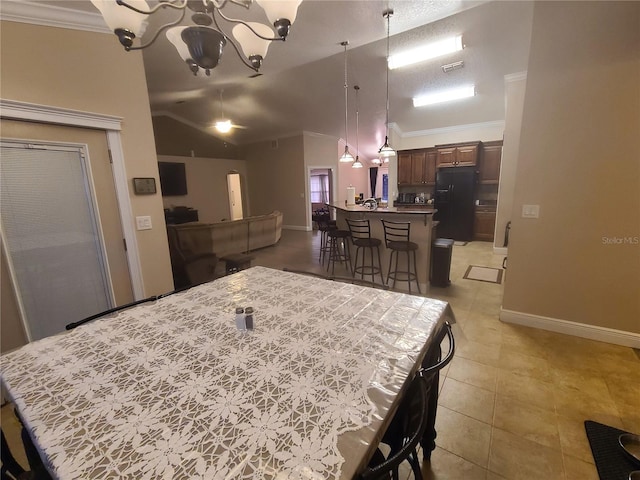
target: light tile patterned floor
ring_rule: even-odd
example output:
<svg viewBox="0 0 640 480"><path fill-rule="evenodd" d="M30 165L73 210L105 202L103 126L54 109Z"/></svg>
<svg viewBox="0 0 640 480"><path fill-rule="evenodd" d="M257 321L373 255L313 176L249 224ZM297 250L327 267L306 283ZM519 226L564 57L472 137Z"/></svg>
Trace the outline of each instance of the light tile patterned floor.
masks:
<svg viewBox="0 0 640 480"><path fill-rule="evenodd" d="M464 246L454 246L450 277L453 283L447 288L432 288L428 295L451 303L458 322L454 330L457 342L456 356L448 368L443 370L436 428L438 435L430 464L423 465L424 478L436 480L549 480L598 479L583 425L583 420L590 419L635 432L640 432L640 359L632 349L504 323L498 319L504 285L477 281L462 278L469 264L500 268L504 257L492 254L492 244L484 242L471 242ZM281 241L275 246L253 252L255 265L323 272L318 262L319 236L317 232L284 231ZM6 406L2 411L3 428L11 425ZM408 468L402 471L402 479L412 478ZM12 445L18 440L10 433ZM336 274L344 275L346 271L336 270Z"/></svg>

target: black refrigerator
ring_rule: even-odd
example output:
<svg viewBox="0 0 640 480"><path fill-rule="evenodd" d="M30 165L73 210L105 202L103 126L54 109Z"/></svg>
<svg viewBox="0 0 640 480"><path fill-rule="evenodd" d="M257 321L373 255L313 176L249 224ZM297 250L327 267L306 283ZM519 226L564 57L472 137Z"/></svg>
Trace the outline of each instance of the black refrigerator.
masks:
<svg viewBox="0 0 640 480"><path fill-rule="evenodd" d="M448 167L438 169L436 177L435 207L437 211L433 219L440 222L437 227L437 238L448 238L460 241L471 241L473 233L474 211L474 201L477 178L475 167Z"/></svg>

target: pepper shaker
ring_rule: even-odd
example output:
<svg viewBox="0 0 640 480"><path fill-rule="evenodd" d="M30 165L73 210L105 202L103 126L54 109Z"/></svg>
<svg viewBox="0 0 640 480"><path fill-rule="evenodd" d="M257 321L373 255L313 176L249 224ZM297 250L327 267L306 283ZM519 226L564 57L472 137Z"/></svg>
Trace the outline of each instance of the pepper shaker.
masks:
<svg viewBox="0 0 640 480"><path fill-rule="evenodd" d="M246 329L249 330L253 330L254 326L254 320L253 315L254 311L252 307L247 307L245 310L245 321Z"/></svg>

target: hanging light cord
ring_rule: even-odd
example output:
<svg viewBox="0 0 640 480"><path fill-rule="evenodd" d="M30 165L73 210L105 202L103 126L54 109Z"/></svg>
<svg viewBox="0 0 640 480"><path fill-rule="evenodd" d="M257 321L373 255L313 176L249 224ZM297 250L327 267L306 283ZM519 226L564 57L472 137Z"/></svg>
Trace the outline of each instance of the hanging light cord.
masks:
<svg viewBox="0 0 640 480"><path fill-rule="evenodd" d="M357 84L354 87L356 94L356 101L355 99L356 105L356 161L359 157L359 111L358 92L360 88Z"/></svg>
<svg viewBox="0 0 640 480"><path fill-rule="evenodd" d="M390 18L394 11L388 8L385 13L387 18L387 53L386 58L387 62L386 71L386 138L389 134L389 70L388 65L390 50L390 44L389 40L390 36ZM384 141L387 143L387 140Z"/></svg>
<svg viewBox="0 0 640 480"><path fill-rule="evenodd" d="M348 146L348 89L347 66L347 50L348 40L341 43L344 47L345 58L344 81L345 103L345 145Z"/></svg>

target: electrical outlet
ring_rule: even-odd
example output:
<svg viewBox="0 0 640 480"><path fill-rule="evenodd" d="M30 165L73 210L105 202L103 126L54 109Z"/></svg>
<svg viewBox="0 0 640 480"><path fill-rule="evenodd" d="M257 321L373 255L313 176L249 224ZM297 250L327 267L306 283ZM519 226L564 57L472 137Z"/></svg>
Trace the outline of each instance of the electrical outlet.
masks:
<svg viewBox="0 0 640 480"><path fill-rule="evenodd" d="M522 217L525 218L539 218L539 212L540 208L539 205L523 205L522 208Z"/></svg>
<svg viewBox="0 0 640 480"><path fill-rule="evenodd" d="M136 219L137 230L148 230L152 229L151 217L149 216L137 216Z"/></svg>

